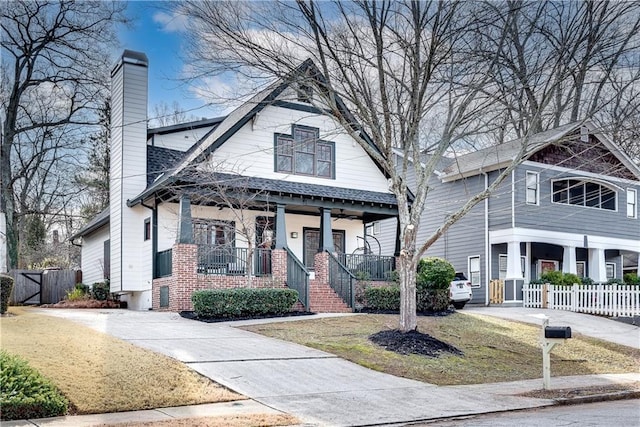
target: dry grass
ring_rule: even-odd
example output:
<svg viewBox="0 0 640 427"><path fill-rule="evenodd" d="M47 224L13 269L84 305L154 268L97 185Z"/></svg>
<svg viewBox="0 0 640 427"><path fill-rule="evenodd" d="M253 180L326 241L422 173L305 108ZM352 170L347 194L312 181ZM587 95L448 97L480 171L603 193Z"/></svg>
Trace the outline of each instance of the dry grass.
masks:
<svg viewBox="0 0 640 427"><path fill-rule="evenodd" d="M251 414L249 415L240 415L179 419L152 422L136 423L129 423L107 424L97 427L200 427L255 427L278 426L288 426L300 424L296 418L289 415L281 414Z"/></svg>
<svg viewBox="0 0 640 427"><path fill-rule="evenodd" d="M369 368L399 376L440 385L471 384L541 378L542 352L538 343L540 327L485 316L456 313L446 317L418 317L418 330L463 350L464 356L444 355L436 358L414 355L402 355L382 349L368 340L368 336L381 330L397 328L397 315L367 315L250 326L245 329L323 350ZM575 334L576 337L555 348L552 353L552 376L637 372L640 362L640 351L630 348Z"/></svg>
<svg viewBox="0 0 640 427"><path fill-rule="evenodd" d="M1 335L1 348L24 358L37 370L52 381L72 403L73 413L82 414L112 412L238 400L245 398L196 373L173 359L137 347L125 342L64 319L36 314L25 308L11 307L9 311L15 315L0 319Z"/></svg>

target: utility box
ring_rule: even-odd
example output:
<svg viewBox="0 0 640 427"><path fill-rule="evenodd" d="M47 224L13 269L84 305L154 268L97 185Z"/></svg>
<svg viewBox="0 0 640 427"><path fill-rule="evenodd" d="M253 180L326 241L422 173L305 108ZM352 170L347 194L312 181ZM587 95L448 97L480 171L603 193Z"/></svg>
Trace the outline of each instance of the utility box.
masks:
<svg viewBox="0 0 640 427"><path fill-rule="evenodd" d="M546 326L544 331L545 335L545 338L550 339L567 339L572 337L571 328L567 326Z"/></svg>

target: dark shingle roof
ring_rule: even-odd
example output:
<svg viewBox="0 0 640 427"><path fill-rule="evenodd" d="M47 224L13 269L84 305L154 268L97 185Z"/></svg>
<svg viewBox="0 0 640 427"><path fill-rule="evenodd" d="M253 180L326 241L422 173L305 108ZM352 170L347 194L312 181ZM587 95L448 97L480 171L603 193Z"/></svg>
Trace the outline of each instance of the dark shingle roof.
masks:
<svg viewBox="0 0 640 427"><path fill-rule="evenodd" d="M325 185L313 184L281 180L221 173L215 173L207 176L207 180L215 179L217 183L216 185L223 188L236 188L287 195L314 197L342 201L371 203L385 205L397 206L395 195L388 193L378 192ZM197 185L199 180L196 178L190 178L183 173L183 178L187 181Z"/></svg>
<svg viewBox="0 0 640 427"><path fill-rule="evenodd" d="M160 147L148 145L147 148L147 187L151 186L155 179L163 173L168 171L184 157L185 153L181 151Z"/></svg>
<svg viewBox="0 0 640 427"><path fill-rule="evenodd" d="M93 218L75 234L71 236L70 240L72 241L75 239L89 234L101 227L109 223L110 215L110 209L108 205L103 211L98 214Z"/></svg>

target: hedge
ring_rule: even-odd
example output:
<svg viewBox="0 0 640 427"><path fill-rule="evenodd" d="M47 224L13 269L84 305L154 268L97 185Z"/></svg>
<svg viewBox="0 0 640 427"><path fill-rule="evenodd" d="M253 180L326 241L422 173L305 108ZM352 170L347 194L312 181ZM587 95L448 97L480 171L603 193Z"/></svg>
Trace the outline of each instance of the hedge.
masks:
<svg viewBox="0 0 640 427"><path fill-rule="evenodd" d="M43 377L23 360L18 357L10 355L4 351L0 351L0 420L15 420L52 417L66 414L68 407L68 401L60 394L52 383Z"/></svg>
<svg viewBox="0 0 640 427"><path fill-rule="evenodd" d="M365 307L375 310L391 310L396 311L400 309L400 290L399 286L387 286L383 287L369 287L365 289Z"/></svg>
<svg viewBox="0 0 640 427"><path fill-rule="evenodd" d="M8 306L10 295L14 284L14 280L11 276L5 275L0 275L0 314L6 313Z"/></svg>
<svg viewBox="0 0 640 427"><path fill-rule="evenodd" d="M298 292L292 289L280 288L236 288L232 289L217 289L194 291L191 298L195 313L200 317L207 318L229 318L248 317L268 315L279 315L289 312L298 299Z"/></svg>

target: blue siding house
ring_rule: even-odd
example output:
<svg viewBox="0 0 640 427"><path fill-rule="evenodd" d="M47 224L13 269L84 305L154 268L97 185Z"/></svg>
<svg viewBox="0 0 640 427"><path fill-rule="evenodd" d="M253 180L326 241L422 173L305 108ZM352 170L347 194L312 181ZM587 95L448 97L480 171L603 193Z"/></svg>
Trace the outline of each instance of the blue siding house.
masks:
<svg viewBox="0 0 640 427"><path fill-rule="evenodd" d="M534 135L528 139L525 158L489 198L477 205L450 229L427 251L426 256L441 256L452 262L457 271L463 271L472 282L474 295L472 303L489 304L489 283L496 279L504 280L504 303L522 302L522 285L541 276L544 271L559 270L590 278L596 282L605 282L629 272L637 273L640 250L640 225L638 196L640 192L640 168L590 121L570 124ZM421 219L419 242L428 236L467 200L487 187L517 156L524 141L518 140L448 159L433 177L426 208ZM373 227L383 253L389 254L394 252L396 223L394 219L383 221Z"/></svg>

